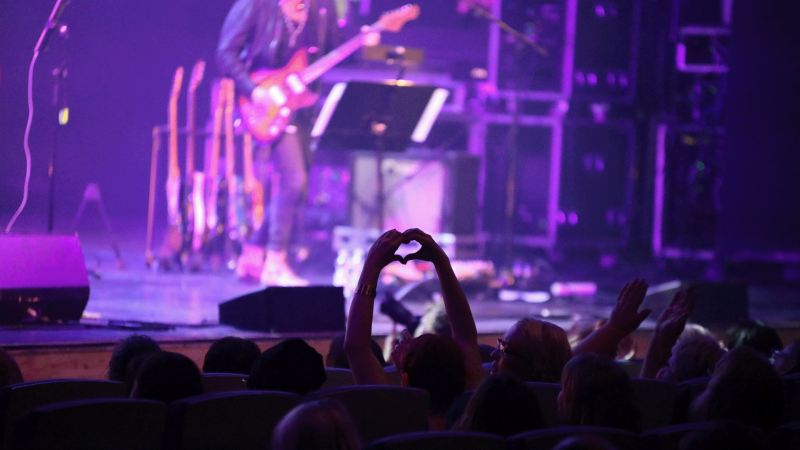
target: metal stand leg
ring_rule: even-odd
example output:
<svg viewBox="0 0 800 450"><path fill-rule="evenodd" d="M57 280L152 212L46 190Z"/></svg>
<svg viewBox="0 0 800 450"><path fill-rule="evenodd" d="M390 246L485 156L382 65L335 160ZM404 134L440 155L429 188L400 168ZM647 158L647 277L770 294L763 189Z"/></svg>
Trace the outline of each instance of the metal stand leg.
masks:
<svg viewBox="0 0 800 450"><path fill-rule="evenodd" d="M84 210L88 202L93 202L97 205L106 229L111 246L116 258L117 267L124 270L127 266L121 255L117 240L112 230L109 218L106 212L101 196L100 190L97 184L93 183L89 183L86 188L82 202L77 212L74 220L72 224L72 230L76 231Z"/></svg>

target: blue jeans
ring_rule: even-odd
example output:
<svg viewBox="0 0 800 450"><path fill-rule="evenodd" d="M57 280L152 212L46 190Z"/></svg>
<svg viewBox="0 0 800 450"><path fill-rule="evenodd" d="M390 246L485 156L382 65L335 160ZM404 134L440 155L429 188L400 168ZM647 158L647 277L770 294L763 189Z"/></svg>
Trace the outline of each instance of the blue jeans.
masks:
<svg viewBox="0 0 800 450"><path fill-rule="evenodd" d="M273 147L270 156L274 166L274 174L279 177L277 191L273 192L269 207L268 226L263 226L253 234L249 243L263 247L266 246L267 250L284 252L288 249L293 229L298 232L302 229L304 209L308 194L308 172L310 164L310 126L297 126L297 131L293 133L286 132Z"/></svg>

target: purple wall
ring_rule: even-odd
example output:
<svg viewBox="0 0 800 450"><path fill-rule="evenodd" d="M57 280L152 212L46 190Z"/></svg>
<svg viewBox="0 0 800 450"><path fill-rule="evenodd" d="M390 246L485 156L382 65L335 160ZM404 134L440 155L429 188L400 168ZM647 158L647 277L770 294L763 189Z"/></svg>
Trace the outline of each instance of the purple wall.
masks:
<svg viewBox="0 0 800 450"><path fill-rule="evenodd" d="M70 124L60 130L57 182L56 230L65 231L69 228L87 183L96 182L101 188L109 214L120 229L143 229L146 215L152 126L166 122L167 101L173 72L178 65L184 65L189 73L195 60L202 57L209 62L205 82L198 92L198 118L202 120L208 110L208 80L216 76L213 55L221 24L232 1L171 0L107 1L72 0L62 17L70 31L67 41L53 39L49 49L40 55L34 74L34 103L36 108L30 141L33 164L28 206L15 227L14 231L44 231L46 227L47 195L47 165L51 151L55 111L49 106L52 87L51 71L63 58L69 65L66 92L70 113ZM35 43L55 1L8 0L0 4L0 189L0 223L3 229L21 200L25 166L22 142L27 115L26 84L28 67ZM185 97L181 97L180 123L184 122ZM158 194L163 196L163 186L159 186Z"/></svg>

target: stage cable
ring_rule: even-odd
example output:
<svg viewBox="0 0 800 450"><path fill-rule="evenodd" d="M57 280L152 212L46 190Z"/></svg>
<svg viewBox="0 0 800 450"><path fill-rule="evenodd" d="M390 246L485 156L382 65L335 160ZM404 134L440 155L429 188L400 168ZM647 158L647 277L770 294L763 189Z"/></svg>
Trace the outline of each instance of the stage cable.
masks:
<svg viewBox="0 0 800 450"><path fill-rule="evenodd" d="M38 58L39 52L34 53L29 69L27 90L28 110L28 115L23 144L26 161L26 172L23 190L23 195L21 203L7 225L5 232L9 233L17 219L24 209L27 203L32 164L29 143L29 139L33 115L34 111L32 87L33 71L35 63Z"/></svg>
<svg viewBox="0 0 800 450"><path fill-rule="evenodd" d="M34 111L33 98L33 70L41 49L49 33L56 27L59 17L70 0L57 0L45 26L38 40L34 49L34 53L29 68L27 89L28 115L24 137L23 146L26 159L26 174L23 189L23 197L19 207L8 223L5 232L9 233L14 224L24 209L27 203L32 165L29 141L30 133Z"/></svg>

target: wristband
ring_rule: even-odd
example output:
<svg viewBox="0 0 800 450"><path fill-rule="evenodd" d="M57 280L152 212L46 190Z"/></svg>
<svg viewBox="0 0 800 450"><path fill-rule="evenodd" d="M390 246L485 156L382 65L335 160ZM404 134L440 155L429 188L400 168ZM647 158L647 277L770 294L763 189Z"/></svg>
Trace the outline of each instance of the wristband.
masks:
<svg viewBox="0 0 800 450"><path fill-rule="evenodd" d="M359 283L354 293L357 294L372 298L376 298L376 291L374 287L368 284Z"/></svg>

